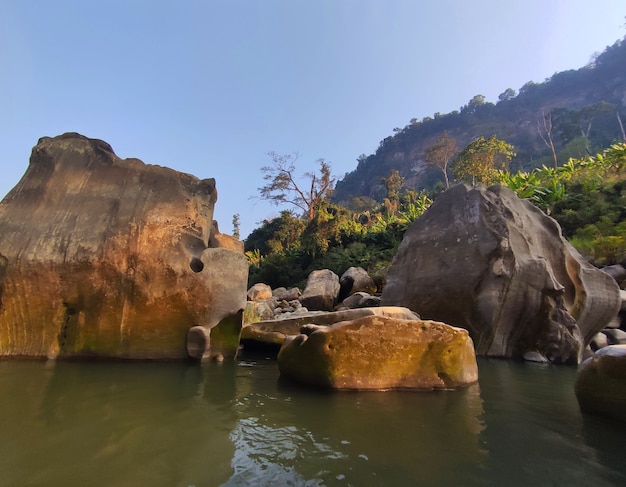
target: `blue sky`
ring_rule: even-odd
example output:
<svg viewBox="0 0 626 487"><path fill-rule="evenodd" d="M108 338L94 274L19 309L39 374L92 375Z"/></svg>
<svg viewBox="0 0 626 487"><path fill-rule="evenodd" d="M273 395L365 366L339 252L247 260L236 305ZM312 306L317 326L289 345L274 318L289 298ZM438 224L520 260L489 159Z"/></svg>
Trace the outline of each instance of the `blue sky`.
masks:
<svg viewBox="0 0 626 487"><path fill-rule="evenodd" d="M71 131L109 142L120 158L136 157L146 162L217 180L219 196L215 214L223 233L232 233L232 215L239 213L243 238L263 220L277 215L281 208L251 199L263 183L260 167L270 162L267 152L299 152L299 174L314 169L317 158L329 160L338 178L355 168L358 155L374 153L380 141L413 119L456 110L478 93L494 103L506 88L518 89L528 81L540 82L556 72L586 66L592 55L625 36L626 6L623 0L323 0L177 0L0 0L0 198L18 182L27 167L31 149L39 138Z"/></svg>

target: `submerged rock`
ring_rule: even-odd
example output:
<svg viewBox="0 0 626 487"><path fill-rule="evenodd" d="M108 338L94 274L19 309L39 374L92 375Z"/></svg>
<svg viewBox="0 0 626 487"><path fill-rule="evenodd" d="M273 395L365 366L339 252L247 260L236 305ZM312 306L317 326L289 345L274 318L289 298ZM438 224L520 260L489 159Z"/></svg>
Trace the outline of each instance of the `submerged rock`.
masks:
<svg viewBox="0 0 626 487"><path fill-rule="evenodd" d="M387 282L382 295L382 305L404 306L416 311L424 318L438 320L469 330L479 355L521 359L527 352L536 352L554 363L579 363L584 346L616 315L621 303L619 289L613 278L592 266L563 238L557 222L505 187L473 188L458 184L440 196L424 215L415 222L406 233L387 275Z"/></svg>
<svg viewBox="0 0 626 487"><path fill-rule="evenodd" d="M141 359L181 359L191 355L198 358L212 355L226 357L236 355L242 315L246 300L247 262L242 252L209 247L217 192L214 179L201 179L159 166L147 165L136 159L119 159L105 142L70 133L55 138L43 137L34 148L28 169L22 179L0 204L0 355L44 357L111 357Z"/></svg>
<svg viewBox="0 0 626 487"><path fill-rule="evenodd" d="M278 363L281 375L309 385L335 389L365 390L408 389L451 389L476 382L478 378L478 370L472 341L467 331L438 322L430 321L397 319L378 316L369 316L350 321L344 321L327 327L309 326L303 330L308 333L289 338L280 349Z"/></svg>

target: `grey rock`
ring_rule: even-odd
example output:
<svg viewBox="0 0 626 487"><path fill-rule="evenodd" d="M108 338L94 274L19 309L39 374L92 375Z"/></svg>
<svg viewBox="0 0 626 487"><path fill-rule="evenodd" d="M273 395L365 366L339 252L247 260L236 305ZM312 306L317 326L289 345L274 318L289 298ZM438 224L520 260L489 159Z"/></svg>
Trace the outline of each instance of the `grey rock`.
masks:
<svg viewBox="0 0 626 487"><path fill-rule="evenodd" d="M300 298L301 304L309 309L314 310L332 311L340 288L339 277L333 272L327 269L313 271L309 274L304 292Z"/></svg>
<svg viewBox="0 0 626 487"><path fill-rule="evenodd" d="M606 328L601 332L607 337L608 345L617 345L626 344L626 332L620 329L610 329Z"/></svg>
<svg viewBox="0 0 626 487"><path fill-rule="evenodd" d="M537 351L554 363L578 363L584 348L596 333L614 318L621 303L618 286L613 278L592 266L563 238L558 224L527 201L520 199L507 188L496 186L490 188L456 185L441 195L422 217L415 221L406 233L389 270L381 304L403 306L416 310L424 317L468 329L474 341L478 355L515 358L521 358L528 351Z"/></svg>
<svg viewBox="0 0 626 487"><path fill-rule="evenodd" d="M377 287L373 279L369 275L366 270L360 267L350 267L342 274L339 281L340 285L339 299L340 301L353 294L359 292L364 292L368 294L376 293Z"/></svg>

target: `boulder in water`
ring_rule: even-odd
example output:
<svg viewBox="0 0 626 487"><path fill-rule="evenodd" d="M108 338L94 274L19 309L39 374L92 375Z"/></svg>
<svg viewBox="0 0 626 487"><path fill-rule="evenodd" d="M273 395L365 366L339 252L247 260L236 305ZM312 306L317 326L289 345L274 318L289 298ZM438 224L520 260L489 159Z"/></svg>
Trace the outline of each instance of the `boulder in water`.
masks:
<svg viewBox="0 0 626 487"><path fill-rule="evenodd" d="M278 363L281 375L305 384L332 389L364 390L411 389L420 390L451 389L476 382L479 377L472 340L466 330L449 326L443 323L431 321L397 319L379 316L368 316L349 321L340 322L327 327L310 325L303 328L306 333L287 339L281 348L278 357Z"/></svg>
<svg viewBox="0 0 626 487"><path fill-rule="evenodd" d="M0 203L0 355L42 357L101 357L139 359L183 359L191 355L197 358L209 356L234 357L237 351L242 312L246 299L247 263L243 252L209 246L217 193L214 179L204 180L163 167L145 164L137 159L120 159L106 142L70 133L53 138L43 137L34 148L27 171L21 180Z"/></svg>

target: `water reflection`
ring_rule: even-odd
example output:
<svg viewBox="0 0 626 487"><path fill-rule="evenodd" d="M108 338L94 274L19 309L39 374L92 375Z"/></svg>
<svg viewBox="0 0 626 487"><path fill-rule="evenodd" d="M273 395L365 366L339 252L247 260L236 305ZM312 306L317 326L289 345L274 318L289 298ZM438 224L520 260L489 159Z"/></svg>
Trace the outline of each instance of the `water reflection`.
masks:
<svg viewBox="0 0 626 487"><path fill-rule="evenodd" d="M155 485L187 486L202 478L215 486L232 475L230 463L235 450L229 436L236 423L236 417L230 405L234 389L234 373L207 377L201 369L174 364L140 364L68 363L60 362L50 368L37 369L38 363L19 363L32 371L19 377L35 377L26 390L3 374L2 392L13 388L23 407L3 429L3 437L11 439L12 447L4 440L0 464L4 485L99 485L122 486ZM229 372L225 369L216 369L212 372Z"/></svg>
<svg viewBox="0 0 626 487"><path fill-rule="evenodd" d="M171 363L58 363L48 366L40 362L0 361L0 487L42 485L149 486L350 486L404 485L419 486L479 486L626 485L626 464L621 460L626 449L626 426L581 416L572 390L576 368L538 367L499 361L480 361L480 384L453 392L417 393L413 392L327 393L281 383L275 361L245 360L236 363L198 365Z"/></svg>
<svg viewBox="0 0 626 487"><path fill-rule="evenodd" d="M574 393L573 384L578 370L574 367L556 367L500 361L483 360L480 365L480 380L485 407L484 419L486 427L481 437L490 450L488 466L488 485L526 486L530 485L605 486L626 485L623 451L626 446L626 425L612 425L622 432L610 432L605 425L594 432L603 438L597 442L585 440L583 421ZM608 465L602 461L602 452L608 448L617 448L623 458L619 462L609 461L613 465Z"/></svg>
<svg viewBox="0 0 626 487"><path fill-rule="evenodd" d="M393 392L327 393L299 388L288 383L277 382L277 386L270 393L265 387L255 388L255 384L238 398L237 407L241 417L232 435L236 450L233 465L235 473L226 485L449 485L461 478L473 485L480 485L487 453L480 444L479 435L483 427L480 417L483 411L478 385L454 392L417 393L413 392Z"/></svg>

